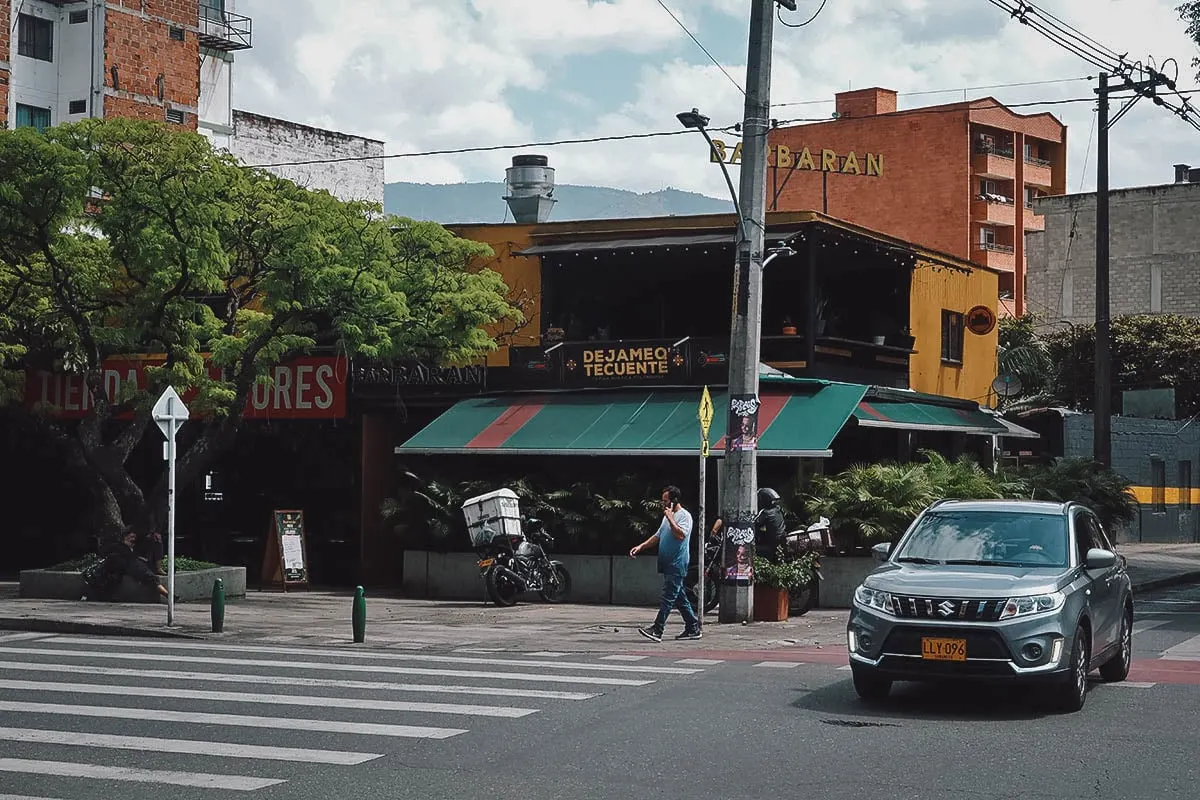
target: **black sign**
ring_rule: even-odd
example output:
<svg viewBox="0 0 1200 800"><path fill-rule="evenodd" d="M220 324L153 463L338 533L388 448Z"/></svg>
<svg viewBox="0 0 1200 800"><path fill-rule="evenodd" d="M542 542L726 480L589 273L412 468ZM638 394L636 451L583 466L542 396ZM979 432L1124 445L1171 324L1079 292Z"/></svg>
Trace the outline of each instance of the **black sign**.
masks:
<svg viewBox="0 0 1200 800"><path fill-rule="evenodd" d="M475 365L460 367L436 367L417 362L387 365L371 364L356 365L353 372L355 388L404 387L464 386L481 387L487 384L487 365Z"/></svg>
<svg viewBox="0 0 1200 800"><path fill-rule="evenodd" d="M568 342L544 348L512 348L511 355L514 373L511 377L518 385L529 387L587 387L720 384L724 382L727 371L728 340L699 340L687 339L681 342L676 340L640 340Z"/></svg>

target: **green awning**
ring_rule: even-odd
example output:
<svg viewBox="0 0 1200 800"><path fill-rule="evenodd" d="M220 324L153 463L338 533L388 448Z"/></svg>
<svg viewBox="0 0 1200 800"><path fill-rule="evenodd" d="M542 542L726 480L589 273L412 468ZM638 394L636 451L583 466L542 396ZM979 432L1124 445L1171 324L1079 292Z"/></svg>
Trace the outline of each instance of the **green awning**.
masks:
<svg viewBox="0 0 1200 800"><path fill-rule="evenodd" d="M1011 431L997 419L977 407L973 409L916 401L904 401L871 399L860 402L854 412L857 424L863 427L886 428L904 430L935 431L981 435L1012 435Z"/></svg>
<svg viewBox="0 0 1200 800"><path fill-rule="evenodd" d="M640 455L685 456L700 454L698 412L701 390L669 389L563 393L463 399L399 447L397 454L424 454L477 453L541 455ZM763 456L790 457L829 457L831 444L865 394L866 386L812 381L786 390L762 387L760 394L758 453ZM711 455L723 456L727 401L725 391L713 392L714 415L709 436Z"/></svg>

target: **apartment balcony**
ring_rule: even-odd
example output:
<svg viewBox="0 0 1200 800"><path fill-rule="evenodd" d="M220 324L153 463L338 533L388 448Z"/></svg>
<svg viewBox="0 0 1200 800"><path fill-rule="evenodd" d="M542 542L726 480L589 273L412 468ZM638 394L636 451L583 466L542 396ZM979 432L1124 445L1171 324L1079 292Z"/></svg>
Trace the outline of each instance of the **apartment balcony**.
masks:
<svg viewBox="0 0 1200 800"><path fill-rule="evenodd" d="M976 245L977 251L973 260L977 263L1004 272L1015 272L1015 255L1013 246L993 243L980 243Z"/></svg>
<svg viewBox="0 0 1200 800"><path fill-rule="evenodd" d="M1007 227L1015 227L1016 221L1016 208L1011 198L1001 198L995 195L990 195L985 199L976 199L972 205L972 218L974 222Z"/></svg>
<svg viewBox="0 0 1200 800"><path fill-rule="evenodd" d="M1011 154L1006 156L993 151L989 151L985 148L978 148L972 157L972 167L974 174L978 177L996 180L1014 180L1016 173L1016 164Z"/></svg>
<svg viewBox="0 0 1200 800"><path fill-rule="evenodd" d="M1052 189L1052 162L1042 159L1026 157L1024 165L1024 182L1029 185L1048 190Z"/></svg>
<svg viewBox="0 0 1200 800"><path fill-rule="evenodd" d="M1023 222L1025 231L1045 231L1045 220L1044 216L1039 215L1034 212L1031 205L1027 203L1023 211L1024 217Z"/></svg>
<svg viewBox="0 0 1200 800"><path fill-rule="evenodd" d="M201 4L199 8L199 41L202 46L226 52L231 52L252 48L252 21L249 17L232 13Z"/></svg>

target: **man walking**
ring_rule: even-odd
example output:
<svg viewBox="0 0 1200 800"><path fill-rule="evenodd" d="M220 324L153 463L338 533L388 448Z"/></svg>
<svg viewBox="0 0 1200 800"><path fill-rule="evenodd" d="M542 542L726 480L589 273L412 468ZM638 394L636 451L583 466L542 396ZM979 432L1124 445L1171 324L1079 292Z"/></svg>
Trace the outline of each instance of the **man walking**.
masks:
<svg viewBox="0 0 1200 800"><path fill-rule="evenodd" d="M644 542L630 549L630 557L635 557L642 551L656 544L658 549L658 572L664 575L661 602L657 618L652 626L639 628L639 633L645 637L661 643L665 624L672 608L678 608L685 624L685 631L674 638L680 640L701 638L701 625L684 591L684 580L690 564L690 537L693 527L693 519L689 512L680 505L681 493L678 487L672 485L664 488L662 498L664 512L662 521L656 533Z"/></svg>

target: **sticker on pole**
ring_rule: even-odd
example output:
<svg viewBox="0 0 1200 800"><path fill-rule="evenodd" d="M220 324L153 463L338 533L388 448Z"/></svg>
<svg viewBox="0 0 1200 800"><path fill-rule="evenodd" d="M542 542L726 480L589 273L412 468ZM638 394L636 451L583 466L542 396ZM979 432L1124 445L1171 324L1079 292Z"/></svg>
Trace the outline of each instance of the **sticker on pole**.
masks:
<svg viewBox="0 0 1200 800"><path fill-rule="evenodd" d="M165 437L170 438L189 418L189 412L179 395L173 387L168 386L154 405L152 412L152 416Z"/></svg>
<svg viewBox="0 0 1200 800"><path fill-rule="evenodd" d="M707 386L705 386L702 395L698 411L698 417L700 422L702 437L702 457L708 457L709 453L709 433L711 424L714 414L714 409L710 393Z"/></svg>

